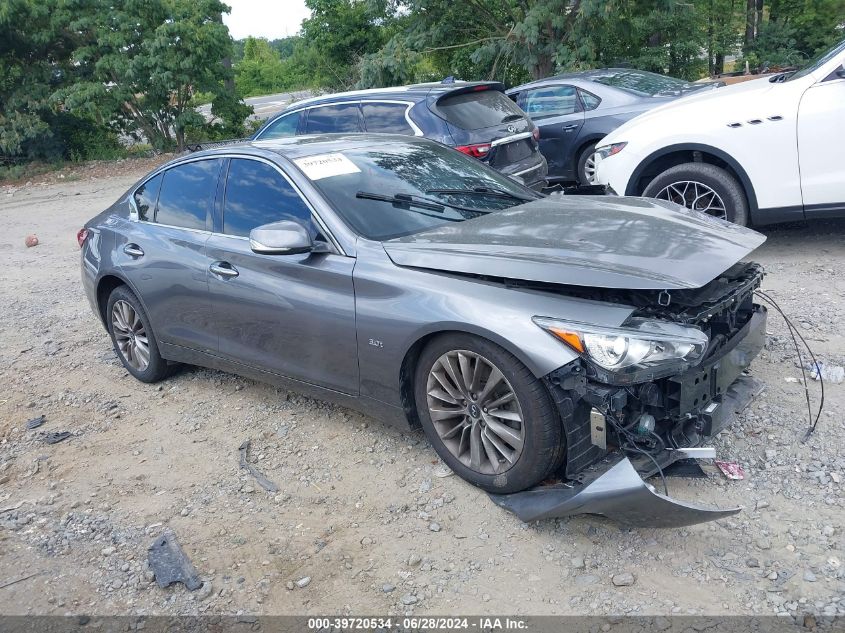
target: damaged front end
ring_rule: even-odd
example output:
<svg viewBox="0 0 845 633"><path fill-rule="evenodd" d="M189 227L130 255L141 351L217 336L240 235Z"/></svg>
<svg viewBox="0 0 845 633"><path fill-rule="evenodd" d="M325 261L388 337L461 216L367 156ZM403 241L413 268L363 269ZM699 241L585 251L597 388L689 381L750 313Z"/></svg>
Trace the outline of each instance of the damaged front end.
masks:
<svg viewBox="0 0 845 633"><path fill-rule="evenodd" d="M761 389L760 384L743 373L765 345L766 309L753 302L753 294L760 284L764 273L759 265L742 261L702 288L659 293L648 291L594 291L589 298L636 306L629 323L651 320L677 325L679 330L707 334L703 349L695 349L696 339L680 337L681 343L661 342L657 334L647 333L657 340L655 354L675 355L676 362L637 365L620 372L596 362L593 354L587 353L544 377L563 421L567 444L567 459L561 482L509 495L491 495L497 504L514 512L524 521L586 513L604 515L629 525L663 527L690 525L737 513L739 508L720 510L677 501L659 493L643 481L676 461L694 456L694 450L722 431ZM576 348L585 338L566 340L571 333L560 328L551 333Z"/></svg>

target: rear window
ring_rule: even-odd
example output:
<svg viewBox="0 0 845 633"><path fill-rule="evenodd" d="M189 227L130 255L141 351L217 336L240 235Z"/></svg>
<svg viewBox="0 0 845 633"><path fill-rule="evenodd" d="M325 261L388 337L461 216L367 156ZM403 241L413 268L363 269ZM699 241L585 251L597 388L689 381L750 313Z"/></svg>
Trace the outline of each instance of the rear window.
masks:
<svg viewBox="0 0 845 633"><path fill-rule="evenodd" d="M644 95L653 96L664 94L672 94L689 89L690 83L679 79L645 71L620 71L592 77L595 82Z"/></svg>
<svg viewBox="0 0 845 633"><path fill-rule="evenodd" d="M524 118L525 114L521 111L517 105L501 92L497 90L488 89L479 91L444 96L437 103L437 110L449 123L466 130L472 130L496 126L508 121Z"/></svg>

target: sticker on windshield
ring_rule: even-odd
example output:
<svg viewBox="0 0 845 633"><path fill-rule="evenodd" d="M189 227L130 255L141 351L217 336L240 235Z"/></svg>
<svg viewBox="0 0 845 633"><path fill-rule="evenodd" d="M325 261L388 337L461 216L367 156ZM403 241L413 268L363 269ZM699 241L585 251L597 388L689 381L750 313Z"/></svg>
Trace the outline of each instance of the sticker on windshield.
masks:
<svg viewBox="0 0 845 633"><path fill-rule="evenodd" d="M360 169L350 160L344 155L340 153L330 153L295 159L294 162L311 180L316 180L345 174L360 173Z"/></svg>

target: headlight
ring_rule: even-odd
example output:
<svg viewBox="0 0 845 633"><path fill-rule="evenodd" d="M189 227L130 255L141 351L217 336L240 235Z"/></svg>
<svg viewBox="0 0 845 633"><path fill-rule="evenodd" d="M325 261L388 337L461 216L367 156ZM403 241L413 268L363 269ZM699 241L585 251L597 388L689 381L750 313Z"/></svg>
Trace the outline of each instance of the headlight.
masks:
<svg viewBox="0 0 845 633"><path fill-rule="evenodd" d="M596 148L595 153L602 159L612 156L620 152L627 144L627 142L620 142L617 143L606 145Z"/></svg>
<svg viewBox="0 0 845 633"><path fill-rule="evenodd" d="M665 321L641 319L631 319L621 328L605 328L583 323L571 322L545 317L533 317L536 324L600 367L614 373L630 373L642 369L668 367L681 363L694 364L703 356L709 341L708 336L700 330Z"/></svg>

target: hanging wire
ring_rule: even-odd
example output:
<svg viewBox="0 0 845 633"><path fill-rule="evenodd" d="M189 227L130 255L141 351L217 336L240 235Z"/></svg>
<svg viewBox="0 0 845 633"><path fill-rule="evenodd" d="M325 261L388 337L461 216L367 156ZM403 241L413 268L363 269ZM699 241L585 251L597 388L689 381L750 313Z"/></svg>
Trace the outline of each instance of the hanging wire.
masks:
<svg viewBox="0 0 845 633"><path fill-rule="evenodd" d="M778 312L784 320L792 338L801 369L805 395L808 411L808 418L809 426L801 442L806 442L815 431L823 409L825 397L824 381L821 371L821 367L807 342L798 330L773 298L765 292L759 289L754 292ZM818 409L814 419L812 412L806 370L796 337L800 339L810 356L820 383L820 399Z"/></svg>

